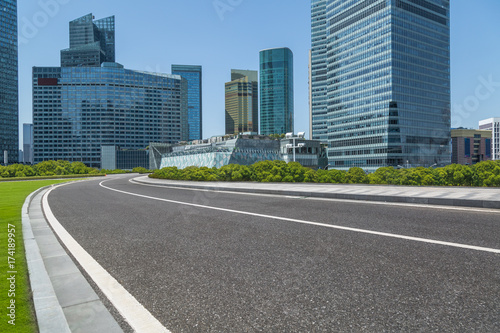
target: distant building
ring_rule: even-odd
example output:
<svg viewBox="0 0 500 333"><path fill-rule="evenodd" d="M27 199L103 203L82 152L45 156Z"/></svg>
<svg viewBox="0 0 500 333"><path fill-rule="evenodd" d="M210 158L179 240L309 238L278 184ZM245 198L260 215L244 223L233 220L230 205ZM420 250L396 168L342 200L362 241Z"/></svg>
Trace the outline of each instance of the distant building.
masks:
<svg viewBox="0 0 500 333"><path fill-rule="evenodd" d="M314 140L319 140L323 142L328 142L327 89L327 23L327 0L311 0L311 44L309 72L310 76L309 80L310 98L310 138Z"/></svg>
<svg viewBox="0 0 500 333"><path fill-rule="evenodd" d="M19 147L19 126L18 121L19 117L18 106L18 53L17 0L0 0L0 154L4 157L3 162L7 156L7 162L11 163L18 161Z"/></svg>
<svg viewBox="0 0 500 333"><path fill-rule="evenodd" d="M149 150L144 149L140 150L124 150L119 147L114 145L108 146L101 146L101 169L112 170L118 169L125 170L131 170L138 167L142 167L149 170Z"/></svg>
<svg viewBox="0 0 500 333"><path fill-rule="evenodd" d="M201 140L203 136L202 135L203 114L202 109L202 66L182 65L172 65L171 70L173 75L179 75L187 80L188 90L188 140Z"/></svg>
<svg viewBox="0 0 500 333"><path fill-rule="evenodd" d="M487 130L492 132L492 160L500 160L500 118L489 118L479 122L479 130Z"/></svg>
<svg viewBox="0 0 500 333"><path fill-rule="evenodd" d="M33 124L24 123L23 126L23 160L19 160L22 161L26 164L33 164Z"/></svg>
<svg viewBox="0 0 500 333"><path fill-rule="evenodd" d="M225 84L225 134L236 134L244 132L251 132L258 133L258 72L249 70L236 70L234 68L231 72L231 81Z"/></svg>
<svg viewBox="0 0 500 333"><path fill-rule="evenodd" d="M491 144L492 132L485 130L463 129L451 129L452 147L452 163L455 164L472 165L484 161L492 160Z"/></svg>
<svg viewBox="0 0 500 333"><path fill-rule="evenodd" d="M293 52L288 48L275 48L260 51L260 135L281 134L290 132L294 132L294 106L293 75Z"/></svg>
<svg viewBox="0 0 500 333"><path fill-rule="evenodd" d="M33 67L33 74L34 164L46 160L57 160L80 161L91 167L101 168L101 146L119 146L123 149L133 150L144 149L152 142L174 143L188 139L188 85L187 80L178 75L163 74L129 70L114 61L115 56L114 29L114 17L93 22L93 16L90 14L70 23L70 48L61 52L61 67Z"/></svg>

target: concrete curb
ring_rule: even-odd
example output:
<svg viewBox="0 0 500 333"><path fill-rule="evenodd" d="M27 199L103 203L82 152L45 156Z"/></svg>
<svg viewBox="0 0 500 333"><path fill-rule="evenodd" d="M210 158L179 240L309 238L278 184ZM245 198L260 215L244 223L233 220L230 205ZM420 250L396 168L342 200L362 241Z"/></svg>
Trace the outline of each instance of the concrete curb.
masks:
<svg viewBox="0 0 500 333"><path fill-rule="evenodd" d="M63 333L71 331L65 317L56 295L51 281L43 261L38 244L34 236L29 215L29 208L34 197L40 193L44 194L47 190L47 186L30 194L26 199L22 208L22 225L26 259L28 267L29 277L37 320L40 333L59 332Z"/></svg>
<svg viewBox="0 0 500 333"><path fill-rule="evenodd" d="M104 305L66 251L61 245L49 226L42 211L42 198L51 186L47 186L34 192L27 197L22 209L22 221L26 255L35 310L40 333L67 332L123 332L123 331Z"/></svg>
<svg viewBox="0 0 500 333"><path fill-rule="evenodd" d="M133 182L153 185L183 188L238 192L247 193L266 194L292 196L298 196L335 199L353 200L383 202L404 203L414 204L433 205L492 209L500 209L500 201L469 199L454 199L410 196L403 196L371 194L354 194L327 192L319 192L273 189L241 188L236 188L225 186L198 185L167 183L164 184L145 181L134 177Z"/></svg>

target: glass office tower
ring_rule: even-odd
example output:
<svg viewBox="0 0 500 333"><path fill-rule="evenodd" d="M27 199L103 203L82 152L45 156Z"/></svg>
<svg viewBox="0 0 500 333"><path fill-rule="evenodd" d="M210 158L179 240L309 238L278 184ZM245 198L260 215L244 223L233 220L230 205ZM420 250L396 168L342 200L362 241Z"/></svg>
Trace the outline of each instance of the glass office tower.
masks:
<svg viewBox="0 0 500 333"><path fill-rule="evenodd" d="M344 169L359 167L369 171L385 166L421 166L442 165L450 163L450 31L448 0L326 0L313 0L311 4L312 12L312 53L318 55L318 67L324 59L319 56L326 48L326 119L329 163L335 168ZM324 138L323 120L325 109L321 94L313 94L313 104L318 107L313 113L313 138ZM312 82L322 82L324 74L319 68L312 76Z"/></svg>
<svg viewBox="0 0 500 333"><path fill-rule="evenodd" d="M17 26L17 0L0 0L0 146L1 162L4 163L4 152L7 152L8 162L17 162L19 154L19 149L18 100L18 49Z"/></svg>
<svg viewBox="0 0 500 333"><path fill-rule="evenodd" d="M115 62L115 20L114 16L95 21L94 22L92 13L69 22L70 36L70 48L61 50L61 66L66 67L89 66L98 67L105 62Z"/></svg>
<svg viewBox="0 0 500 333"><path fill-rule="evenodd" d="M311 7L311 38L312 48L310 54L310 77L309 81L310 89L310 111L311 131L310 135L311 139L323 142L327 142L328 138L327 121L327 53L327 45L326 40L327 36L326 25L326 6L327 0L313 0Z"/></svg>
<svg viewBox="0 0 500 333"><path fill-rule="evenodd" d="M29 124L25 123L23 125L23 161L24 163L33 164L33 124Z"/></svg>
<svg viewBox="0 0 500 333"><path fill-rule="evenodd" d="M186 79L188 83L188 117L189 135L188 133L189 140L199 140L203 139L202 134L202 66L182 65L172 65L172 74L179 75Z"/></svg>
<svg viewBox="0 0 500 333"><path fill-rule="evenodd" d="M294 131L294 105L293 82L293 54L291 50L287 48L275 48L260 51L260 134L264 135L275 134L282 134Z"/></svg>
<svg viewBox="0 0 500 333"><path fill-rule="evenodd" d="M114 16L93 22L93 16L89 14L70 23L70 48L61 52L61 67L33 67L32 88L33 86L34 163L49 160L57 160L80 161L89 166L99 168L101 164L101 146L117 146L127 150L145 149L151 142L172 143L188 140L188 81L178 75L163 74L129 70L115 62Z"/></svg>
<svg viewBox="0 0 500 333"><path fill-rule="evenodd" d="M225 134L235 134L249 132L258 133L258 72L249 70L233 70L231 72L231 81L225 84Z"/></svg>
<svg viewBox="0 0 500 333"><path fill-rule="evenodd" d="M91 167L100 167L101 159L101 145L115 145L123 149L144 149L152 142L174 143L187 140L187 81L177 75L147 73L125 69L116 63L106 63L101 67L33 67L33 108L34 130L34 164L46 160L57 160L80 161Z"/></svg>

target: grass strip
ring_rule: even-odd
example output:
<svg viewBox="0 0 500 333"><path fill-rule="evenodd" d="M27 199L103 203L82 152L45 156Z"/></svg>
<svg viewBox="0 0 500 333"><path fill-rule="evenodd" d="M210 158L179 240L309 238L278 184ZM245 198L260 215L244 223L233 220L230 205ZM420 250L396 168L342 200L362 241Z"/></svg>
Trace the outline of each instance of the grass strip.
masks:
<svg viewBox="0 0 500 333"><path fill-rule="evenodd" d="M21 214L22 207L26 198L29 194L42 187L65 182L70 180L39 180L35 181L9 182L0 182L0 332L18 332L26 333L38 331L33 307L23 240Z"/></svg>

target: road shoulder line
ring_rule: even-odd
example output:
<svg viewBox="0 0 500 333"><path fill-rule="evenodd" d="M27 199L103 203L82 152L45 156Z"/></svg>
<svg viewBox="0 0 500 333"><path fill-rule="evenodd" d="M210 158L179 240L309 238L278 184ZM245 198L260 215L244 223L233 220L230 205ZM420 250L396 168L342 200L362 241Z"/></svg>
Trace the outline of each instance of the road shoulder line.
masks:
<svg viewBox="0 0 500 333"><path fill-rule="evenodd" d="M500 249L489 248L471 245L422 238L402 235L375 231L364 229L354 228L303 220L276 216L235 210L231 209L210 206L160 198L140 194L119 190L103 185L103 183L107 181L103 181L98 184L103 188L120 193L139 197L149 199L166 202L183 205L194 207L221 211L245 215L271 219L297 223L317 226L340 230L380 236L398 239L408 240L418 242L430 244L447 246L452 247L471 250L500 254Z"/></svg>
<svg viewBox="0 0 500 333"><path fill-rule="evenodd" d="M500 209L500 201L485 200L479 199L468 199L425 197L389 195L348 193L320 192L293 190L269 189L249 188L251 187L241 188L232 188L228 186L216 186L209 184L198 185L194 184L176 184L171 182L163 184L150 182L141 178L145 177L138 177L133 179L134 182L151 185L198 189L221 191L241 192L250 193L292 196L301 196L328 199L353 200L371 202L383 202L416 204L449 206L466 208L468 207L473 208Z"/></svg>
<svg viewBox="0 0 500 333"><path fill-rule="evenodd" d="M142 333L156 332L161 333L171 333L146 309L115 279L94 259L78 243L64 228L55 217L48 202L48 196L52 190L62 185L60 185L49 189L44 195L42 199L42 203L46 218L51 227L68 250L112 304L128 323L135 332Z"/></svg>

